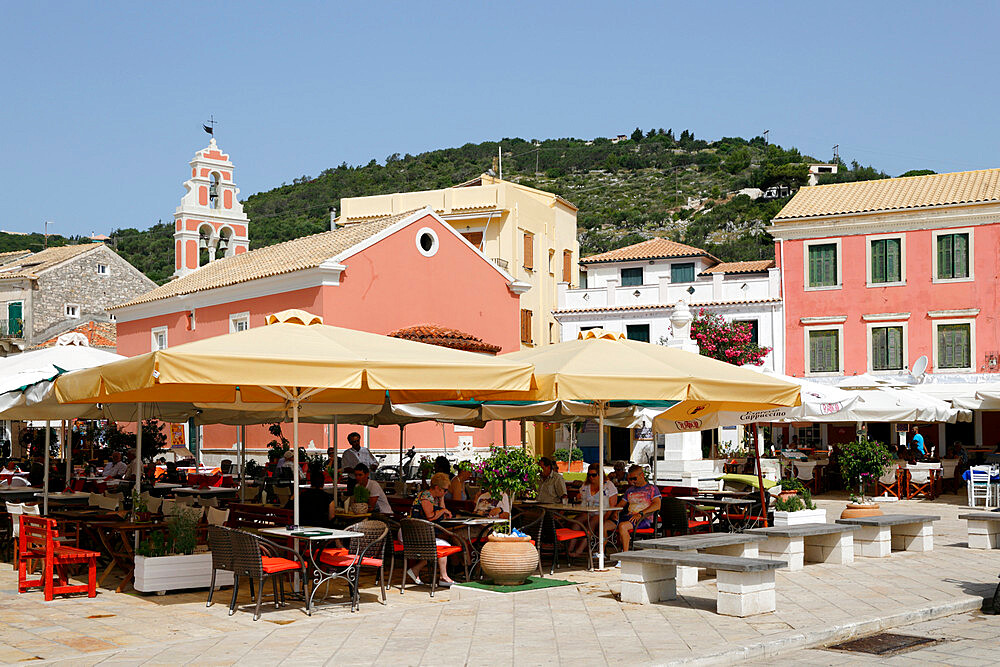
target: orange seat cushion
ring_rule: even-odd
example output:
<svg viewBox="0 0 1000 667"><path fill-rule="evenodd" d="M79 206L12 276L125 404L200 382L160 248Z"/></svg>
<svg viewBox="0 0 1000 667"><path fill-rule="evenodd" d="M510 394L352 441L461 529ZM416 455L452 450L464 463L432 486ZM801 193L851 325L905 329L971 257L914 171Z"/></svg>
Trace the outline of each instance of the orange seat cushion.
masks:
<svg viewBox="0 0 1000 667"><path fill-rule="evenodd" d="M586 537L586 533L583 531L565 528L556 528L555 533L556 539L559 541L564 541Z"/></svg>
<svg viewBox="0 0 1000 667"><path fill-rule="evenodd" d="M346 553L346 550L334 549L324 549L320 556L320 562L333 567L347 567L356 562L357 557ZM377 558L365 557L361 559L361 566L368 566L377 568L382 566L382 560ZM340 551L345 551L345 553L336 553Z"/></svg>
<svg viewBox="0 0 1000 667"><path fill-rule="evenodd" d="M405 549L402 543L398 541L394 540L393 543L393 548L394 552L401 552Z"/></svg>
<svg viewBox="0 0 1000 667"><path fill-rule="evenodd" d="M652 528L639 528L634 530L634 532L638 534L654 534L655 530Z"/></svg>
<svg viewBox="0 0 1000 667"><path fill-rule="evenodd" d="M452 555L461 552L462 548L458 546L437 546L436 549L438 557L444 557Z"/></svg>
<svg viewBox="0 0 1000 667"><path fill-rule="evenodd" d="M299 565L296 561L279 557L268 557L264 556L262 559L264 573L271 574L301 569Z"/></svg>

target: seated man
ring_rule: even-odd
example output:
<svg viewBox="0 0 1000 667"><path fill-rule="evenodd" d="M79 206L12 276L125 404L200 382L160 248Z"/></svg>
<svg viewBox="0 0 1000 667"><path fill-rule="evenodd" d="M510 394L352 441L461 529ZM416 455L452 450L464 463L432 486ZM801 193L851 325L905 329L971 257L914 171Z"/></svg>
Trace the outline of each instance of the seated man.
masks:
<svg viewBox="0 0 1000 667"><path fill-rule="evenodd" d="M629 551L631 535L634 530L653 527L656 513L660 510L661 502L661 494L659 488L654 485L647 483L643 468L638 465L632 465L629 469L627 478L629 485L624 494L624 500L626 507L617 529L623 551Z"/></svg>
<svg viewBox="0 0 1000 667"><path fill-rule="evenodd" d="M128 471L127 465L123 462L121 453L116 451L117 452L112 452L110 460L103 470L101 476L105 478L114 478L118 479L123 478Z"/></svg>
<svg viewBox="0 0 1000 667"><path fill-rule="evenodd" d="M354 467L354 477L357 485L366 488L369 492L368 504L370 509L375 509L382 514L391 515L392 509L387 497L381 486L377 481L370 479L370 471L367 465L359 462Z"/></svg>
<svg viewBox="0 0 1000 667"><path fill-rule="evenodd" d="M299 494L300 510L299 520L303 526L324 527L329 525L334 516L336 508L332 503L333 497L324 491L324 485L325 481L322 466L318 464L311 464L309 470L309 488L301 489ZM289 498L284 509L294 509L294 498Z"/></svg>
<svg viewBox="0 0 1000 667"><path fill-rule="evenodd" d="M539 503L559 503L564 498L568 497L566 484L562 474L558 472L557 465L553 460L546 457L540 457L539 462L541 469L541 477L537 493L537 499Z"/></svg>

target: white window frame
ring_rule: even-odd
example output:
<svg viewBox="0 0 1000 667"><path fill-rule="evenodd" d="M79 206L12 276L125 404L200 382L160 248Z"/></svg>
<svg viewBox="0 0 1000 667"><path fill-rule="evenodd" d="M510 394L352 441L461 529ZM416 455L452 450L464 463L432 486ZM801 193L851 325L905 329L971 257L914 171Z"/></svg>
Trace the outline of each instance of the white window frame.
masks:
<svg viewBox="0 0 1000 667"><path fill-rule="evenodd" d="M804 291L820 291L837 290L842 289L843 283L843 277L842 262L843 256L841 238L829 238L825 239L816 239L805 241L803 243L802 265L803 269L803 285ZM830 245L832 244L836 246L837 259L836 263L837 277L837 284L830 286L822 286L810 287L809 282L809 247L819 245Z"/></svg>
<svg viewBox="0 0 1000 667"><path fill-rule="evenodd" d="M425 257L432 257L437 253L440 246L440 242L437 233L429 227L422 227L417 232L415 238L415 245L419 253ZM421 239L427 234L431 239L431 248L426 250L421 246Z"/></svg>
<svg viewBox="0 0 1000 667"><path fill-rule="evenodd" d="M977 357L976 342L976 323L975 319L969 318L963 318L959 319L932 319L932 326L933 372L938 373L972 373L976 372ZM952 325L955 324L966 324L970 325L970 366L966 368L939 368L938 327L941 325Z"/></svg>
<svg viewBox="0 0 1000 667"><path fill-rule="evenodd" d="M64 317L71 319L80 319L81 315L81 308L79 304L69 303L64 303ZM70 309L74 309L74 313L70 313Z"/></svg>
<svg viewBox="0 0 1000 667"><path fill-rule="evenodd" d="M168 335L168 327L162 326L164 327L156 327L151 329L151 351L155 351L165 349L169 346ZM157 344L157 336L162 333L163 335L164 344L161 348Z"/></svg>
<svg viewBox="0 0 1000 667"><path fill-rule="evenodd" d="M900 286L906 286L906 234L886 234L866 236L865 240L866 256L866 287L870 288ZM878 283L874 283L872 277L872 241L887 240L889 239L900 239L900 281Z"/></svg>
<svg viewBox="0 0 1000 667"><path fill-rule="evenodd" d="M237 327L238 323L243 322L246 324L246 330L250 328L249 318L250 319L249 311L231 314L229 316L229 332L232 333L239 331Z"/></svg>
<svg viewBox="0 0 1000 667"><path fill-rule="evenodd" d="M102 276L106 276L110 275L109 266L105 263L98 263L96 266L96 273Z"/></svg>
<svg viewBox="0 0 1000 667"><path fill-rule="evenodd" d="M974 282L975 278L975 247L974 228L969 227L965 228L941 229L932 231L932 241L931 245L932 259L932 283L945 283ZM969 276L962 278L938 278L938 255L937 248L938 238L943 235L950 235L953 234L968 234L968 258ZM936 337L934 343L936 349Z"/></svg>
<svg viewBox="0 0 1000 667"><path fill-rule="evenodd" d="M803 327L803 340L804 344L803 353L803 366L806 376L815 377L832 377L841 376L845 374L844 357L845 340L844 337L844 327L842 323L829 323L825 324L808 325ZM832 372L813 372L810 368L810 349L809 344L810 332L817 331L828 331L833 330L838 331L838 364L839 370Z"/></svg>
<svg viewBox="0 0 1000 667"><path fill-rule="evenodd" d="M867 372L876 375L896 375L906 372L909 368L908 321L900 320L881 320L866 322L867 354ZM873 328L902 327L902 359L903 365L902 369L894 370L873 370Z"/></svg>

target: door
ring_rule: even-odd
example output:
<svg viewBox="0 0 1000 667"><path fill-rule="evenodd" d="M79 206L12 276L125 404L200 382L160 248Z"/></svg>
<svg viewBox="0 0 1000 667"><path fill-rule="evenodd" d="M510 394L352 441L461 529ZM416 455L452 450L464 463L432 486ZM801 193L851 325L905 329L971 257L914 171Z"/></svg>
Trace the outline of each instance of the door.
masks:
<svg viewBox="0 0 1000 667"><path fill-rule="evenodd" d="M23 302L19 301L7 303L7 324L4 333L13 338L19 338L23 337Z"/></svg>

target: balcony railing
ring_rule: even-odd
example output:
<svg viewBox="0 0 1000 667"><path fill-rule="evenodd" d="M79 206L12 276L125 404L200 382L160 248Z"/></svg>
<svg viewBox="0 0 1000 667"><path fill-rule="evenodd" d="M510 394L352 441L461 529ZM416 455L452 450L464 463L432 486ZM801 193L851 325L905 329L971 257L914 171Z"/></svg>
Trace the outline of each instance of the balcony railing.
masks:
<svg viewBox="0 0 1000 667"><path fill-rule="evenodd" d="M23 338L23 319L19 318L15 319L4 319L0 320L0 338L12 338L16 339Z"/></svg>
<svg viewBox="0 0 1000 667"><path fill-rule="evenodd" d="M502 269L506 271L508 268L508 261L503 259L497 258L490 258L492 262Z"/></svg>

